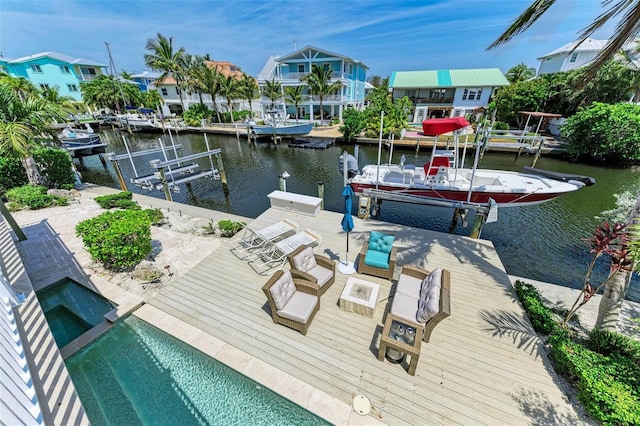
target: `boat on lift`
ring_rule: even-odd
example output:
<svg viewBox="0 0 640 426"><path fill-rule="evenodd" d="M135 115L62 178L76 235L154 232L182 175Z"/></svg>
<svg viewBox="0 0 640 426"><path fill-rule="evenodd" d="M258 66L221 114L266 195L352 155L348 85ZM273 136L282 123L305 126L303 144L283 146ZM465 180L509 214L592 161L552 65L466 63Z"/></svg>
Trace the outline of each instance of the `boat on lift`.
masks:
<svg viewBox="0 0 640 426"><path fill-rule="evenodd" d="M86 122L85 129L73 128L70 126L65 127L58 136L64 148L74 157L93 155L105 152L107 144L103 143L102 142L99 135L94 132L90 125Z"/></svg>
<svg viewBox="0 0 640 426"><path fill-rule="evenodd" d="M483 169L477 168L479 153L477 148L473 168L461 168L458 163L458 132L470 125L463 117L440 119L429 119L422 122L425 135L436 136L447 133L454 132L454 152L437 150L435 144L429 161L422 166L409 165L402 161L398 164L377 164L364 166L361 171L351 170L350 184L357 195L362 195L372 190L377 194L392 193L396 195L406 195L407 202L413 199L423 201L431 199L436 204L443 201L472 204L489 204L491 199L500 207L513 207L539 204L595 183L594 179L590 177L557 173L528 167L525 172Z"/></svg>

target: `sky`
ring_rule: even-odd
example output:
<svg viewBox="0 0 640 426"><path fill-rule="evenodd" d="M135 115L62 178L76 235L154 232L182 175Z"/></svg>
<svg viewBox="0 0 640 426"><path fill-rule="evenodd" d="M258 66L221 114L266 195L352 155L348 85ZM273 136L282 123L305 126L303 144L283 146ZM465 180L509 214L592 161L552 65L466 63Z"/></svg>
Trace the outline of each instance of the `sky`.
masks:
<svg viewBox="0 0 640 426"><path fill-rule="evenodd" d="M213 60L233 62L249 75L256 76L271 54L284 55L309 45L360 61L369 67L367 75L390 76L393 71L480 68L499 68L504 72L521 62L537 69L539 65L537 58L575 40L582 29L604 11L599 0L560 0L531 28L504 46L490 51L485 50L533 0L424 0L420 1L336 0L259 1L247 0L171 0L0 0L0 51L3 57L11 59L47 51L94 60L109 65L106 43L108 41L116 71L140 72L146 69L144 58L146 41L159 33L172 38L175 48L184 47L188 53L202 55L208 52ZM593 36L599 39L607 39L613 34L613 22Z"/></svg>

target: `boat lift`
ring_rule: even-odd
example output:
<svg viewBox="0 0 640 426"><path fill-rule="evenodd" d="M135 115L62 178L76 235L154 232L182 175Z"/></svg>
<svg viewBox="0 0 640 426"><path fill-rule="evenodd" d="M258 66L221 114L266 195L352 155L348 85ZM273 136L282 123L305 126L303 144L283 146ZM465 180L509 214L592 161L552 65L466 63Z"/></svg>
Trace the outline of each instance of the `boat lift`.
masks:
<svg viewBox="0 0 640 426"><path fill-rule="evenodd" d="M167 155L167 149L159 138L160 147L136 152L131 152L125 136L122 136L127 153L117 155L111 152L105 156L113 163L122 191L128 191L127 186L122 174L118 161L128 159L130 162L135 175L129 181L139 187L150 190L164 190L165 196L168 201L173 201L171 192L180 192L179 184L186 183L188 187L192 180L207 177L216 180L222 180L224 193L228 195L228 187L221 156L221 149L210 149L208 140L205 133L205 139L207 151L180 157L179 158L177 149L181 147L172 143L175 159L169 159ZM150 165L156 170L152 174L139 176L133 158L157 153L163 153L164 161L157 159L151 160ZM208 156L212 168L198 171L200 166L192 161ZM214 167L212 156L216 157L218 168Z"/></svg>

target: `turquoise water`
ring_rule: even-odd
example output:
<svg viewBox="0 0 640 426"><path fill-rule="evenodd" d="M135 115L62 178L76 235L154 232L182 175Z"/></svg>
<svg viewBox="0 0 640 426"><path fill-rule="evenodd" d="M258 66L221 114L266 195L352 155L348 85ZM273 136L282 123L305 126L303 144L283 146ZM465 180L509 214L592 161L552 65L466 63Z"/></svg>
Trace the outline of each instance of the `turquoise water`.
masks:
<svg viewBox="0 0 640 426"><path fill-rule="evenodd" d="M73 357L67 360L67 367L92 425L253 425L327 425L327 422L230 368L135 317L130 317L116 324L112 330Z"/></svg>
<svg viewBox="0 0 640 426"><path fill-rule="evenodd" d="M36 292L38 298L57 345L61 348L102 321L105 314L113 309L115 305L83 286L68 278L57 282L41 290Z"/></svg>

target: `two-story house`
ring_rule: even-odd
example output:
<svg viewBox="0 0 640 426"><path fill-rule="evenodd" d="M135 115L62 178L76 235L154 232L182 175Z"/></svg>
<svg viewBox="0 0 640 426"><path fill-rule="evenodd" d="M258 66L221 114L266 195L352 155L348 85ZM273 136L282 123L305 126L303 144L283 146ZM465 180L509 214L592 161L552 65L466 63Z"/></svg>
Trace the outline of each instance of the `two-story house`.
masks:
<svg viewBox="0 0 640 426"><path fill-rule="evenodd" d="M413 122L420 122L428 118L441 118L461 116L468 116L480 108L485 108L496 90L501 87L509 85L508 81L501 71L495 67L487 69L430 70L426 71L393 71L389 81L389 90L392 94L394 100L406 96L412 101L414 108L411 115Z"/></svg>
<svg viewBox="0 0 640 426"><path fill-rule="evenodd" d="M174 114L182 114L183 110L183 103L185 111L193 104L203 103L211 109L216 109L223 112L228 110L226 98L219 95L213 101L211 95L206 93L193 93L182 91L182 103L180 97L181 91L174 77L169 76L161 80L155 80L153 85L159 93L164 102L163 109L163 114L167 115ZM211 61L204 61L210 68L215 67L222 76L226 77L231 76L239 80L243 77L243 73L238 66L229 62ZM241 99L233 99L233 109L237 111L245 106L246 102Z"/></svg>
<svg viewBox="0 0 640 426"><path fill-rule="evenodd" d="M588 38L579 44L575 41L564 45L557 49L538 58L541 62L538 71L538 75L569 71L583 66L594 60L599 53L606 45L609 40L599 40Z"/></svg>
<svg viewBox="0 0 640 426"><path fill-rule="evenodd" d="M161 73L146 70L140 73L136 73L131 75L131 80L137 84L141 91L144 92L152 90L155 90L155 84L156 80L160 77Z"/></svg>
<svg viewBox="0 0 640 426"><path fill-rule="evenodd" d="M91 60L80 58L75 58L55 52L43 52L15 59L0 58L0 67L13 77L24 77L37 87L41 89L56 88L61 96L68 96L78 102L83 102L79 84L84 81L90 81L106 72L106 65Z"/></svg>
<svg viewBox="0 0 640 426"><path fill-rule="evenodd" d="M338 94L323 96L323 117L338 117L341 121L343 109L350 105L360 110L364 107L366 74L368 67L363 63L343 55L331 52L311 46L307 46L284 56L271 56L263 67L257 78L259 86L263 86L267 80L281 83L283 87L294 86L304 86L304 102L298 106L297 116L301 117L308 116L312 119L320 115L320 102L319 97L311 93L306 83L300 81L301 77L309 73L314 65L321 66L332 71L332 82L340 80L341 86ZM296 116L295 105L286 105L287 113L292 116ZM261 98L263 105L268 105L271 101L265 97ZM283 101L287 101L283 93Z"/></svg>

